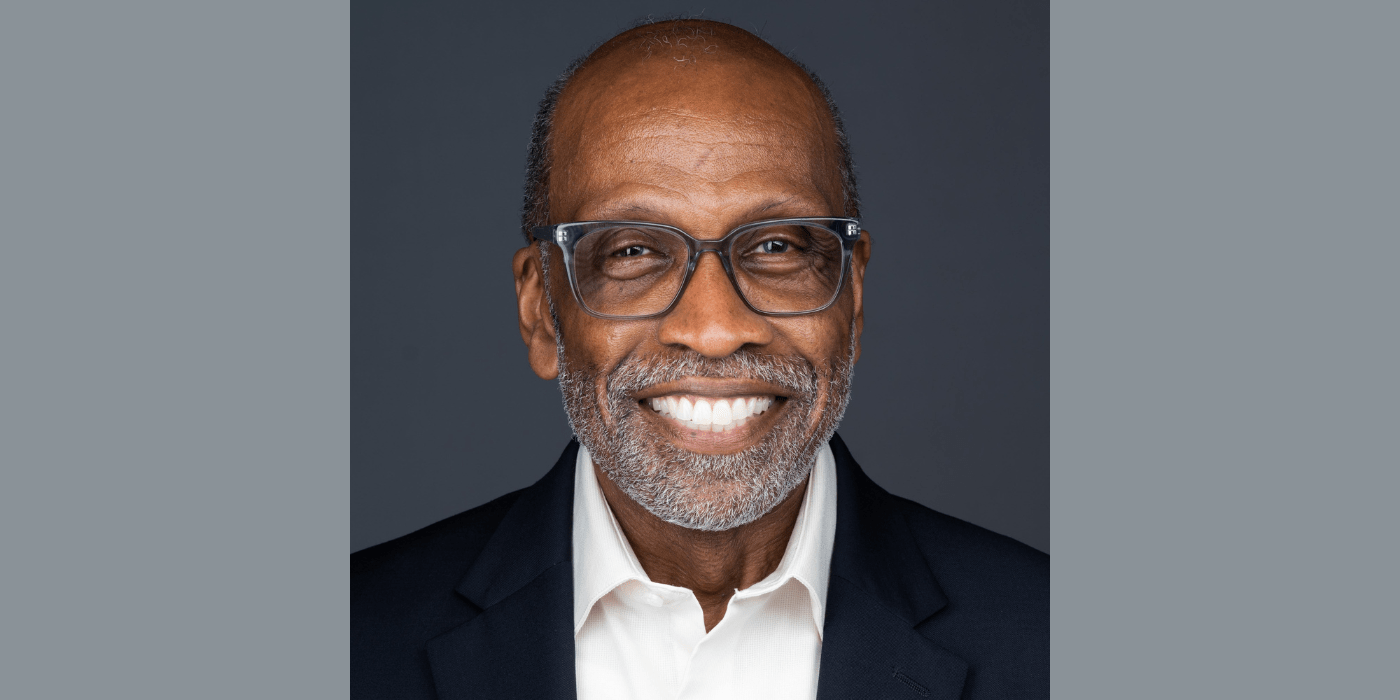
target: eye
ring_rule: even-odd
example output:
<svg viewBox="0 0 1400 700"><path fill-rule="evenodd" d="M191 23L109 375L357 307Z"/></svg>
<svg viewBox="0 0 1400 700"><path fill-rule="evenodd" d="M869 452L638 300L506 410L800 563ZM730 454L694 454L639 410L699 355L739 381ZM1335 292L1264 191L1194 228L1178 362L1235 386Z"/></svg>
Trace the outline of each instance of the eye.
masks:
<svg viewBox="0 0 1400 700"><path fill-rule="evenodd" d="M617 257L633 257L645 255L654 251L644 246L638 245L631 245L623 248L612 254Z"/></svg>
<svg viewBox="0 0 1400 700"><path fill-rule="evenodd" d="M764 253L781 253L788 252L790 245L788 241L774 240L770 240L759 243L758 251Z"/></svg>

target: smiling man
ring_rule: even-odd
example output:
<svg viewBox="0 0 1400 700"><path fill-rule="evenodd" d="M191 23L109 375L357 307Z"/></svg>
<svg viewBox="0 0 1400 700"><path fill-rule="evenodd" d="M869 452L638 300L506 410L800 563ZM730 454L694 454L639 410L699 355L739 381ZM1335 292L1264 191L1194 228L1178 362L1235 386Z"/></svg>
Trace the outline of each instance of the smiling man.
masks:
<svg viewBox="0 0 1400 700"><path fill-rule="evenodd" d="M559 382L576 440L538 484L355 556L352 562L352 682L359 697L802 698L1048 697L1048 558L1031 548L892 496L868 480L834 432L846 408L862 330L863 288L872 239L861 227L848 147L834 106L816 77L753 35L720 22L683 21L645 24L613 38L564 73L542 102L529 161L524 220L527 243L513 259L522 335L535 373Z"/></svg>

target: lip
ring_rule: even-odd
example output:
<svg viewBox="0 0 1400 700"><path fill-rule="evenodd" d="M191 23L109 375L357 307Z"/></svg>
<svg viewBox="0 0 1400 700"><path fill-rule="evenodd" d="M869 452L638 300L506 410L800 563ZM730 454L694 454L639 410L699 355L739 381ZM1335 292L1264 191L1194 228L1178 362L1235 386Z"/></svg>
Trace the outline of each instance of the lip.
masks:
<svg viewBox="0 0 1400 700"><path fill-rule="evenodd" d="M755 380L703 378L700 377L656 384L635 393L632 397L639 401L661 396L688 394L721 398L730 398L742 396L770 395L780 399L790 398L786 389L778 385Z"/></svg>
<svg viewBox="0 0 1400 700"><path fill-rule="evenodd" d="M784 388L770 383L752 380L733 379L691 378L684 380L657 384L636 393L633 398L638 401L645 419L663 439L675 446L690 452L716 454L737 452L752 446L771 430L786 409L789 396ZM773 396L774 402L766 411L747 420L744 424L719 433L695 430L657 412L648 405L647 399L673 395L699 396L717 398L729 398L749 396Z"/></svg>

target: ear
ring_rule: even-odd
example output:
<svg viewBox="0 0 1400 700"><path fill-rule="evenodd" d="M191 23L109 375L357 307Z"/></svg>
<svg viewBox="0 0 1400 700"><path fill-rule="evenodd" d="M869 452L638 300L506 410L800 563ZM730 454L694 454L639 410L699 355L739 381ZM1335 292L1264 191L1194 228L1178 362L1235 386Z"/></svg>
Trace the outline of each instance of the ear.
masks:
<svg viewBox="0 0 1400 700"><path fill-rule="evenodd" d="M861 238L857 241L852 250L852 276L851 281L853 293L855 334L855 347L854 359L858 361L861 353L860 337L863 331L863 283L865 271L870 258L873 244L869 231L862 230Z"/></svg>
<svg viewBox="0 0 1400 700"><path fill-rule="evenodd" d="M523 341L527 345L529 362L535 373L543 379L552 380L558 377L558 360L556 332L550 313L544 287L543 269L538 246L531 244L517 251L513 258L513 269L518 306L519 326Z"/></svg>

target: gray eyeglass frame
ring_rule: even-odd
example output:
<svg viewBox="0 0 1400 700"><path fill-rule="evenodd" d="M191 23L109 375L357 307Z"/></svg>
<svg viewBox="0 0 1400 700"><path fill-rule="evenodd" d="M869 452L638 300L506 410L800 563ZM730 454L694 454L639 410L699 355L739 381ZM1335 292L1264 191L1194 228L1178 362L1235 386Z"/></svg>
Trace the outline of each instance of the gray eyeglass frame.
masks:
<svg viewBox="0 0 1400 700"><path fill-rule="evenodd" d="M707 251L716 253L737 295L752 312L766 316L798 316L825 311L838 299L848 278L852 251L861 234L859 221L851 218L835 217L800 217L764 220L744 224L732 230L721 238L712 240L698 239L678 227L649 222L607 220L565 223L529 229L533 239L555 244L563 255L568 279L574 298L585 311L595 317L611 320L640 320L661 317L671 312L684 294L696 268L700 255ZM688 260L683 279L674 298L662 311L642 315L616 315L600 313L588 307L580 292L575 273L574 250L579 240L593 231L617 226L636 226L668 231L679 235L688 246ZM734 241L743 233L774 224L814 224L837 235L842 244L841 276L831 298L818 308L795 312L778 312L759 310L749 301L739 286L731 264L730 254Z"/></svg>

